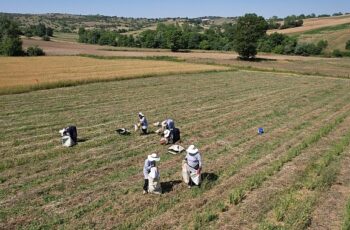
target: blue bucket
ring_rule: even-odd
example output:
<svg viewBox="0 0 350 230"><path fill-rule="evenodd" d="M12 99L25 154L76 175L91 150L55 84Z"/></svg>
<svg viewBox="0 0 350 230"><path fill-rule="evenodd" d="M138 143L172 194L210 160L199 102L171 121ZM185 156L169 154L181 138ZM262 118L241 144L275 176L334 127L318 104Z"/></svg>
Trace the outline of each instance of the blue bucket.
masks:
<svg viewBox="0 0 350 230"><path fill-rule="evenodd" d="M258 128L258 134L261 135L264 133L264 129L262 128Z"/></svg>

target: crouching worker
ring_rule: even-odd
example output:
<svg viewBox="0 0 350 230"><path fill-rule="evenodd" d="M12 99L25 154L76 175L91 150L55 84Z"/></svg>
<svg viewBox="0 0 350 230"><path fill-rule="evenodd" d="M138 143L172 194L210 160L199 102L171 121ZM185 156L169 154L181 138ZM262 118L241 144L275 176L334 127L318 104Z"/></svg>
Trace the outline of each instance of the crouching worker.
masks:
<svg viewBox="0 0 350 230"><path fill-rule="evenodd" d="M161 194L160 178L160 174L157 167L156 166L156 162L160 160L160 159L156 153L151 153L153 154L149 155L145 161L143 170L144 178L143 194L147 194L148 192L150 193Z"/></svg>
<svg viewBox="0 0 350 230"><path fill-rule="evenodd" d="M165 145L170 144L174 144L180 140L180 130L177 128L175 128L171 130L165 130L164 133L164 137L161 138L160 143Z"/></svg>
<svg viewBox="0 0 350 230"><path fill-rule="evenodd" d="M187 150L186 149L187 154L183 162L182 171L184 182L188 184L188 188L190 188L195 185L199 186L201 182L201 173L202 167L201 156L198 149L193 145L192 145L190 146L189 146Z"/></svg>
<svg viewBox="0 0 350 230"><path fill-rule="evenodd" d="M68 147L74 146L77 142L77 131L76 126L69 126L59 131L62 137L61 141L63 146Z"/></svg>
<svg viewBox="0 0 350 230"><path fill-rule="evenodd" d="M162 135L163 134L165 130L171 130L175 128L175 124L173 120L171 119L167 119L165 120L160 123L161 122L154 123L155 126L160 127L160 129L156 130L156 133L160 135Z"/></svg>
<svg viewBox="0 0 350 230"><path fill-rule="evenodd" d="M141 128L141 134L145 135L148 134L148 130L147 132L148 126L148 122L145 116L142 112L139 112L138 115L139 119L139 123L136 125L135 126L135 130L136 132L138 128Z"/></svg>

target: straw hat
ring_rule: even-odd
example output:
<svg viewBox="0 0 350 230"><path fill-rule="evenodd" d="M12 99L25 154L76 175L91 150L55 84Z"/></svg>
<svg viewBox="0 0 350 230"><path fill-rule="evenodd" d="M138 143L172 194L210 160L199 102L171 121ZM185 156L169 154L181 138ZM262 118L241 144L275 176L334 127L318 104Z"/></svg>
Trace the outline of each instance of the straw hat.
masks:
<svg viewBox="0 0 350 230"><path fill-rule="evenodd" d="M199 150L197 148L196 149L194 145L190 145L187 149L186 152L190 154L191 155L193 155L197 154Z"/></svg>
<svg viewBox="0 0 350 230"><path fill-rule="evenodd" d="M165 130L164 133L164 137L168 138L170 135L170 130Z"/></svg>
<svg viewBox="0 0 350 230"><path fill-rule="evenodd" d="M151 161L160 161L160 157L156 154L158 153L153 153L150 155L148 155L148 160Z"/></svg>

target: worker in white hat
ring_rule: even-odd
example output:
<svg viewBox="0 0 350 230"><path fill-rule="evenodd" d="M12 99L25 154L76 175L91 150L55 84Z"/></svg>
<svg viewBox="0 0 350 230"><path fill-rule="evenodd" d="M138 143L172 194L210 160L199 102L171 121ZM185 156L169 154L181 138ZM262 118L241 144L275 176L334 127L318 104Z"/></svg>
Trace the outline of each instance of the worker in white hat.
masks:
<svg viewBox="0 0 350 230"><path fill-rule="evenodd" d="M157 153L153 153L149 155L145 161L143 169L144 179L143 194L144 194L148 193L149 187L149 174L151 173L151 169L154 167L156 167L156 162L161 160ZM157 173L159 179L159 173L157 169L156 175ZM157 178L157 175L155 177Z"/></svg>
<svg viewBox="0 0 350 230"><path fill-rule="evenodd" d="M184 161L183 170L183 177L185 182L188 183L188 187L190 188L194 185L200 185L201 180L201 176L202 164L201 156L198 149L193 145L191 145L186 149L187 154Z"/></svg>
<svg viewBox="0 0 350 230"><path fill-rule="evenodd" d="M138 115L139 119L139 123L138 123L137 127L141 127L141 132L142 130L141 134L145 134L144 135L148 133L147 128L148 130L148 122L145 116L142 112L139 112Z"/></svg>

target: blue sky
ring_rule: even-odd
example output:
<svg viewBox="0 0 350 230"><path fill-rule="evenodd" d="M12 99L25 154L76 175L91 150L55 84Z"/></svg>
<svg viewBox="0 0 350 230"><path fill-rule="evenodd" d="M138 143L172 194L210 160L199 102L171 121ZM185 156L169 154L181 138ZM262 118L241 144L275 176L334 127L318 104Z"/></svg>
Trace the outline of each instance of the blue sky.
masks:
<svg viewBox="0 0 350 230"><path fill-rule="evenodd" d="M281 17L293 14L308 14L312 13L321 14L325 13L330 14L337 12L350 12L350 0L268 0L264 1L260 0L183 0L61 0L57 1L43 0L0 0L0 12L21 13L61 13L84 14L97 14L113 16L140 17L156 18L161 17L188 17L211 16L239 16L244 14L253 12L266 17L270 17L276 15Z"/></svg>

